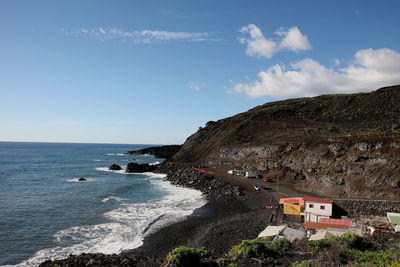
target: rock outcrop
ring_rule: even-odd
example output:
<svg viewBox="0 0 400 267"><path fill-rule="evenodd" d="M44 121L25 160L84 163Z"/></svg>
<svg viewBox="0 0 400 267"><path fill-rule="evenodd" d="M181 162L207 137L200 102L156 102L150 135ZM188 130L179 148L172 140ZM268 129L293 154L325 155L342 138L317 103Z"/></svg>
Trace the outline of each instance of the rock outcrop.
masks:
<svg viewBox="0 0 400 267"><path fill-rule="evenodd" d="M141 164L130 162L126 167L126 168L125 172L130 173L136 173L151 172L157 169L156 168L156 167L152 165L146 164Z"/></svg>
<svg viewBox="0 0 400 267"><path fill-rule="evenodd" d="M116 164L112 164L109 168L109 170L121 170L122 169L121 166L120 166Z"/></svg>
<svg viewBox="0 0 400 267"><path fill-rule="evenodd" d="M130 155L143 155L147 154L153 156L157 158L161 158L168 159L173 156L180 150L182 146L180 145L167 145L165 146L150 147L148 148L137 150L129 151L125 154Z"/></svg>
<svg viewBox="0 0 400 267"><path fill-rule="evenodd" d="M171 182L171 184L175 185L182 186L194 189L201 191L208 199L228 199L239 196L240 191L240 187L217 179L212 175L210 175L195 171L190 168L172 164L165 164L157 169L157 172L163 173L167 174L167 180Z"/></svg>

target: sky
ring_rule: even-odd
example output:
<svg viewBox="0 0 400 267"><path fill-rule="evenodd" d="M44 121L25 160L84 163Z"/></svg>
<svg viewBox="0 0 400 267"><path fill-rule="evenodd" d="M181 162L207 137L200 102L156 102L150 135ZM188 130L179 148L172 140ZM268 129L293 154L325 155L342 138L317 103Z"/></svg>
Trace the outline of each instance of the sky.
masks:
<svg viewBox="0 0 400 267"><path fill-rule="evenodd" d="M231 116L267 102L291 98L326 94L366 92L385 86L400 84L400 36L398 15L400 11L400 0L372 1L333 1L203 0L135 1L75 0L43 1L0 0L0 141L76 142L146 144L169 144L182 143L207 122Z"/></svg>

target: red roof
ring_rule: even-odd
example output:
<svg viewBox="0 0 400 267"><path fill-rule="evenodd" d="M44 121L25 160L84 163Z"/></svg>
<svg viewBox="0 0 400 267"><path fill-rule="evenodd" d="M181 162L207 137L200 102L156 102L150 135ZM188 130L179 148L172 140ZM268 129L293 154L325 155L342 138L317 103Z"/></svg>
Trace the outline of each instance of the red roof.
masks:
<svg viewBox="0 0 400 267"><path fill-rule="evenodd" d="M334 224L325 223L315 222L309 222L311 221L304 223L304 227L307 229L325 229L329 228L344 229L349 229L349 226Z"/></svg>
<svg viewBox="0 0 400 267"><path fill-rule="evenodd" d="M318 221L321 223L324 223L337 225L341 225L350 227L352 223L352 221L347 219L336 219L326 218L322 218Z"/></svg>
<svg viewBox="0 0 400 267"><path fill-rule="evenodd" d="M332 201L327 199L322 198L312 197L307 196L303 198L305 202L306 201L320 202L325 203L332 203Z"/></svg>
<svg viewBox="0 0 400 267"><path fill-rule="evenodd" d="M282 198L279 200L279 204L293 203L297 203L301 206L304 206L304 202L303 198L299 197L295 197L293 198Z"/></svg>

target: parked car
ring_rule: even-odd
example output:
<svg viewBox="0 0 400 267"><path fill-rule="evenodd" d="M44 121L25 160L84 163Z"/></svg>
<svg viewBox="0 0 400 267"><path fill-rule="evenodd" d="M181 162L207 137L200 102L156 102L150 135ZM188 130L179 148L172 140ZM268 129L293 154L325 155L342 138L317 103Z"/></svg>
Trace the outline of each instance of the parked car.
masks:
<svg viewBox="0 0 400 267"><path fill-rule="evenodd" d="M273 179L271 178L264 178L263 181L266 182L273 182Z"/></svg>
<svg viewBox="0 0 400 267"><path fill-rule="evenodd" d="M259 191L263 188L262 187L258 185L255 185L253 186L255 190Z"/></svg>

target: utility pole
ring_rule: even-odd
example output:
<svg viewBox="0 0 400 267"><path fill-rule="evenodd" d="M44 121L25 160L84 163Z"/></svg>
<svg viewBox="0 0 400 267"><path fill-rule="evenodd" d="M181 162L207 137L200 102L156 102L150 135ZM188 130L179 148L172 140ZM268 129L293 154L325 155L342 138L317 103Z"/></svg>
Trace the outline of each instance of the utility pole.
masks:
<svg viewBox="0 0 400 267"><path fill-rule="evenodd" d="M277 192L279 192L279 184L278 179L276 183L277 183Z"/></svg>

